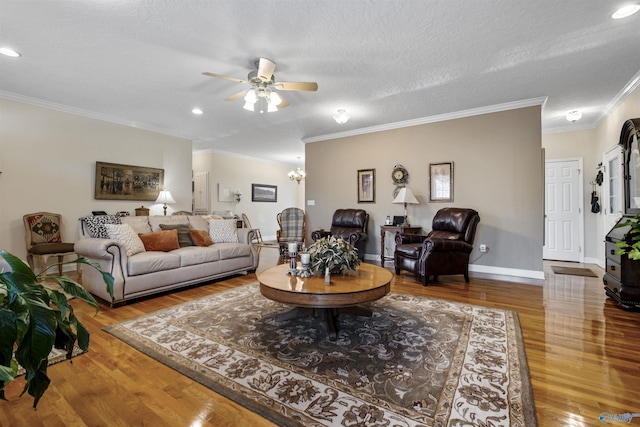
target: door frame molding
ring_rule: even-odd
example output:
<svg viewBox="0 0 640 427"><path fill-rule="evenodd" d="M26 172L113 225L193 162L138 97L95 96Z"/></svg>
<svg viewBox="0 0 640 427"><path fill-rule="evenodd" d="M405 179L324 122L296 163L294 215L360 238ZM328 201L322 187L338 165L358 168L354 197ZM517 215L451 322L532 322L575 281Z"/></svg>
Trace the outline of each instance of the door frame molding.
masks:
<svg viewBox="0 0 640 427"><path fill-rule="evenodd" d="M584 217L585 206L584 203L584 178L583 157L573 157L569 158L545 159L545 169L544 180L545 184L544 189L544 196L545 204L547 199L546 188L546 163L552 163L578 161L578 177L579 175L578 184L578 204L579 208L578 223L578 244L580 249L579 254L579 262L584 264L585 256ZM546 232L546 204L544 209L545 219L545 234ZM543 249L546 244L546 235L545 235ZM543 259L544 257L544 249L543 251Z"/></svg>

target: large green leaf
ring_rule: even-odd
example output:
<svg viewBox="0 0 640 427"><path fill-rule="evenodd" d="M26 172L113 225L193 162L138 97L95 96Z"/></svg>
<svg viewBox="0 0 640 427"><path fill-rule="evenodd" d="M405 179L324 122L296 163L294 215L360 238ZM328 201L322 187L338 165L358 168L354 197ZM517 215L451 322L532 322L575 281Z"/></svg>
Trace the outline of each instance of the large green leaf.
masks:
<svg viewBox="0 0 640 427"><path fill-rule="evenodd" d="M61 277L55 277L53 278L63 289L67 294L75 297L80 299L88 304L96 310L96 314L100 310L97 302L91 294L84 288L79 284L73 280L65 276Z"/></svg>
<svg viewBox="0 0 640 427"><path fill-rule="evenodd" d="M16 322L17 322L15 314L10 310L4 307L0 307L0 365L5 366L9 366L13 353L12 349L18 333Z"/></svg>
<svg viewBox="0 0 640 427"><path fill-rule="evenodd" d="M24 367L27 372L35 372L42 363L43 359L45 363L55 341L55 332L57 328L58 318L57 312L49 306L45 304L40 300L26 297L25 300L29 310L30 317L26 332L15 353L16 359L20 365Z"/></svg>

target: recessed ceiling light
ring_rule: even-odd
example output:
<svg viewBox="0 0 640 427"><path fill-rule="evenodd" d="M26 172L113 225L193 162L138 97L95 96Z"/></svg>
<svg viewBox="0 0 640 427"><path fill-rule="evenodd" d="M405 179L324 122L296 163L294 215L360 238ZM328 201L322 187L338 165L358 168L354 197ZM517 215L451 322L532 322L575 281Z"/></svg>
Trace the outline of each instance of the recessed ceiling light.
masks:
<svg viewBox="0 0 640 427"><path fill-rule="evenodd" d="M636 4L630 4L622 7L617 10L610 16L614 19L620 19L628 17L640 11L640 5Z"/></svg>
<svg viewBox="0 0 640 427"><path fill-rule="evenodd" d="M0 54L4 55L9 57L16 58L20 57L22 55L20 53L8 47L0 47Z"/></svg>
<svg viewBox="0 0 640 427"><path fill-rule="evenodd" d="M192 111L193 114L198 115L202 115L203 113L203 111L199 108L194 108Z"/></svg>

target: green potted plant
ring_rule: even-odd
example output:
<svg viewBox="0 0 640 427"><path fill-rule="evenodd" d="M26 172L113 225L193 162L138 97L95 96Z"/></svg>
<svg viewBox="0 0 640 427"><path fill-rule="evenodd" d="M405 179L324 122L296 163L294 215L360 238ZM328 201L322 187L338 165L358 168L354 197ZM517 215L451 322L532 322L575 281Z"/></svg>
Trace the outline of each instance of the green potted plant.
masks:
<svg viewBox="0 0 640 427"><path fill-rule="evenodd" d="M344 239L333 236L320 238L306 250L310 255L310 261L311 269L317 270L320 274L324 274L326 267L332 275L342 272L345 268L353 270L360 264L360 259L358 256L358 250Z"/></svg>
<svg viewBox="0 0 640 427"><path fill-rule="evenodd" d="M640 214L628 218L626 221L620 221L614 228L629 227L629 230L625 233L624 238L617 242L616 245L618 247L617 254L620 255L626 254L629 259L634 260L640 260Z"/></svg>
<svg viewBox="0 0 640 427"><path fill-rule="evenodd" d="M37 276L23 261L4 250L0 250L0 255L10 267L11 271L0 271L0 399L5 400L4 388L17 377L18 364L24 368L26 384L21 396L26 392L34 398L34 409L50 384L50 380L47 375L48 356L54 346L67 351L67 358L70 358L75 344L85 352L89 346L89 332L81 322L77 319L65 293L86 302L98 312L99 307L95 299L78 283L66 276L46 276L46 269ZM109 294L113 297L113 277L108 273L102 271L98 265L82 258L60 264L82 263L100 270ZM65 292L47 289L38 279L56 281Z"/></svg>

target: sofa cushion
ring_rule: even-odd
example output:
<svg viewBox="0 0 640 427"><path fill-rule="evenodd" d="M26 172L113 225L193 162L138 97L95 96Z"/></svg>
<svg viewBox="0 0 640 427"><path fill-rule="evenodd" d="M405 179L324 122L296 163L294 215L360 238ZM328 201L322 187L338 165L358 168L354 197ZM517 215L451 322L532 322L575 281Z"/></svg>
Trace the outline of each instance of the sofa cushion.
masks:
<svg viewBox="0 0 640 427"><path fill-rule="evenodd" d="M89 232L90 237L107 239L110 238L105 227L106 224L121 224L121 218L115 215L100 215L96 216L88 216L83 218L82 220L86 226Z"/></svg>
<svg viewBox="0 0 640 427"><path fill-rule="evenodd" d="M178 231L174 229L175 230L170 230L145 233L140 233L139 236L143 243L146 250L149 251L159 251L166 252L180 248L178 237Z"/></svg>
<svg viewBox="0 0 640 427"><path fill-rule="evenodd" d="M180 255L181 263L181 267L202 264L210 262L215 262L220 260L220 251L215 247L202 247L194 246L182 248L171 253Z"/></svg>
<svg viewBox="0 0 640 427"><path fill-rule="evenodd" d="M151 227L151 231L161 231L160 224L184 224L189 225L189 221L187 215L174 215L170 216L151 216L147 217L149 221Z"/></svg>
<svg viewBox="0 0 640 427"><path fill-rule="evenodd" d="M190 229L189 232L191 238L193 242L196 246L210 246L214 243L207 231L203 230Z"/></svg>
<svg viewBox="0 0 640 427"><path fill-rule="evenodd" d="M129 216L120 218L123 224L129 224L133 228L136 233L146 233L152 231L149 222L148 216Z"/></svg>
<svg viewBox="0 0 640 427"><path fill-rule="evenodd" d="M242 257L251 256L251 246L247 244L232 243L215 244L213 247L219 250L221 260L237 258Z"/></svg>
<svg viewBox="0 0 640 427"><path fill-rule="evenodd" d="M235 219L227 220L217 220L213 219L209 221L209 234L214 243L238 243L237 230L237 223Z"/></svg>
<svg viewBox="0 0 640 427"><path fill-rule="evenodd" d="M188 218L189 224L191 229L208 231L208 226L209 216L195 215L190 215L192 216L188 216Z"/></svg>
<svg viewBox="0 0 640 427"><path fill-rule="evenodd" d="M124 247L127 255L129 257L138 253L145 251L145 247L142 241L131 227L129 224L103 224L106 230L109 238L120 241Z"/></svg>
<svg viewBox="0 0 640 427"><path fill-rule="evenodd" d="M160 228L164 231L169 230L177 230L178 236L178 242L180 247L194 246L194 243L190 235L190 230L189 225L183 224L160 224Z"/></svg>
<svg viewBox="0 0 640 427"><path fill-rule="evenodd" d="M181 258L178 254L171 252L166 252L150 251L140 253L128 258L127 268L128 268L128 276L135 276L149 273L153 273L166 270L175 269L180 267Z"/></svg>

